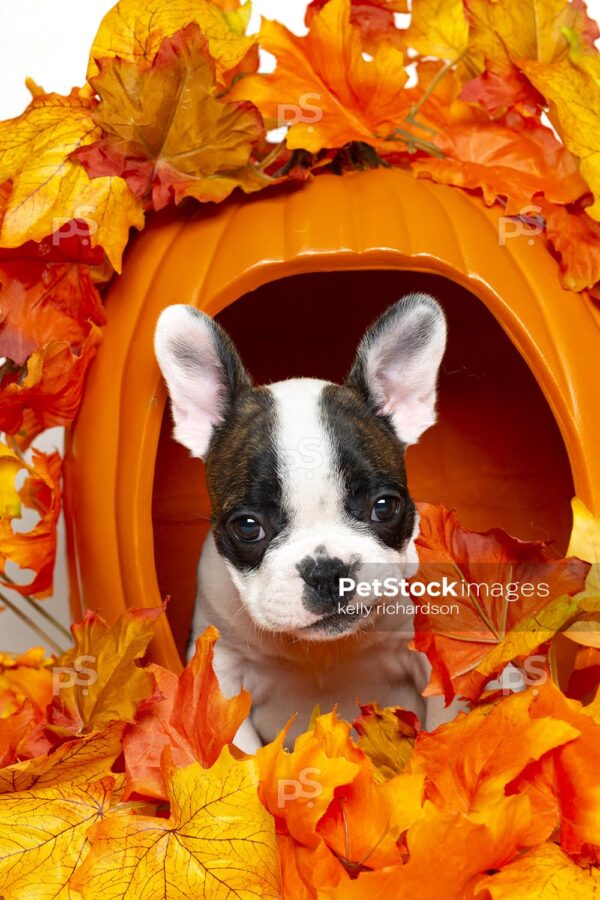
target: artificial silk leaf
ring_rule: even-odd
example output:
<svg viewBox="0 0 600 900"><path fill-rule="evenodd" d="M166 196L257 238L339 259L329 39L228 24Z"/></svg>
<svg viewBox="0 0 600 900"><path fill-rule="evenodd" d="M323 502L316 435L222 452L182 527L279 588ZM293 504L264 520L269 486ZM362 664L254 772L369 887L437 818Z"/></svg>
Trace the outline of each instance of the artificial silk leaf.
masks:
<svg viewBox="0 0 600 900"><path fill-rule="evenodd" d="M89 733L103 728L113 722L132 722L140 702L151 694L154 688L154 680L151 673L135 664L143 657L154 632L155 621L164 611L160 608L127 609L113 626L109 626L95 612L87 611L82 622L71 627L76 646L61 657L59 672L65 677L58 682L57 694L49 711L48 720L58 734L68 737L73 733Z"/></svg>
<svg viewBox="0 0 600 900"><path fill-rule="evenodd" d="M116 723L97 733L68 741L60 746L50 754L44 755L0 769L0 794L44 789L63 784L85 785L98 780L110 774L111 768L121 752L122 723Z"/></svg>
<svg viewBox="0 0 600 900"><path fill-rule="evenodd" d="M417 544L421 566L418 578L422 582L440 581L445 577L456 586L457 597L452 597L450 614L416 614L416 648L427 653L432 666L432 676L427 693L443 693L448 701L457 693L471 699L479 697L488 678L476 670L491 651L521 622L531 619L555 598L579 593L583 588L590 565L575 558L561 559L550 558L543 543L519 541L498 528L484 533L469 532L461 526L455 514L441 507L420 503L421 531Z"/></svg>
<svg viewBox="0 0 600 900"><path fill-rule="evenodd" d="M389 778L403 771L412 754L419 726L418 717L409 711L399 708L381 708L375 703L360 706L361 714L352 724L359 736L358 746L371 760L383 778Z"/></svg>
<svg viewBox="0 0 600 900"><path fill-rule="evenodd" d="M264 21L261 32L260 45L277 57L277 68L273 74L249 76L236 84L231 91L233 97L253 101L270 124L289 127L286 138L288 149L302 149L315 153L324 148L340 148L349 142L358 141L390 149L385 140L406 115L410 105L402 89L406 79L401 51L389 45L381 45L370 60L364 59L360 31L350 23L350 0L331 0L313 18L309 34L298 38L277 22Z"/></svg>
<svg viewBox="0 0 600 900"><path fill-rule="evenodd" d="M29 475L18 493L23 505L39 514L39 520L29 532L14 531L12 516L0 516L0 572L6 576L6 564L10 561L25 570L32 570L33 576L29 582L18 583L0 578L0 583L23 594L32 594L40 598L48 596L51 592L56 549L56 527L61 507L60 481L62 468L60 455L56 452L49 454L33 449L31 465L22 459L18 466L13 466L12 474L13 480L18 469L25 469ZM4 447L4 459L6 464L8 448Z"/></svg>
<svg viewBox="0 0 600 900"><path fill-rule="evenodd" d="M492 2L488 0L466 0L466 8L469 21L469 52L475 57L479 56L485 61L487 68L497 72L509 72L514 64L519 64L525 60L537 61L545 64L554 62L566 56L570 47L565 31L574 31L587 46L592 46L599 33L596 25L587 15L584 1L570 2L566 0L520 0L519 4L506 0Z"/></svg>
<svg viewBox="0 0 600 900"><path fill-rule="evenodd" d="M273 821L257 799L257 766L254 760L236 761L225 748L212 769L205 769L197 762L183 769L176 769L165 763L165 780L169 787L170 817L165 819L136 815L112 815L89 831L91 850L76 874L72 884L84 897L101 896L108 898L143 897L147 900L168 900L185 897L239 898L243 900L253 900L257 897L274 898L279 897L279 872Z"/></svg>
<svg viewBox="0 0 600 900"><path fill-rule="evenodd" d="M225 199L237 185L248 191L259 189L269 181L249 162L253 147L262 132L262 122L256 109L249 104L220 99L215 80L214 63L208 53L207 44L197 25L191 24L171 38L163 40L151 65L141 71L137 63L118 58L100 60L100 73L91 80L101 99L93 118L103 133L99 141L76 155L92 176L107 171L107 167L122 175L139 197L151 193L154 207L160 209L171 200L178 202L189 195L203 201Z"/></svg>
<svg viewBox="0 0 600 900"><path fill-rule="evenodd" d="M36 647L18 655L0 653L0 716L8 715L12 709L16 709L24 699L29 699L42 713L50 702L52 697L52 668L53 658L47 657L45 647Z"/></svg>
<svg viewBox="0 0 600 900"><path fill-rule="evenodd" d="M526 657L543 644L553 638L555 634L563 628L568 621L576 617L580 606L578 599L565 595L551 602L542 609L531 616L520 621L516 625L489 653L485 655L477 667L477 672L488 676L499 671L506 663Z"/></svg>
<svg viewBox="0 0 600 900"><path fill-rule="evenodd" d="M462 0L413 0L410 26L405 36L406 45L413 48L423 55L449 61L456 61L466 52L468 44L468 24L464 13Z"/></svg>
<svg viewBox="0 0 600 900"><path fill-rule="evenodd" d="M600 219L600 55L582 51L571 35L572 43L569 57L552 64L541 62L522 62L522 67L527 76L548 101L551 119L568 149L579 158L581 174L587 183L594 196L594 204L585 210L595 221Z"/></svg>
<svg viewBox="0 0 600 900"><path fill-rule="evenodd" d="M586 582L586 590L590 593L600 595L600 517L593 515L580 499L575 498L572 502L573 518L573 528L567 553L571 556L575 556L590 562L591 566Z"/></svg>
<svg viewBox="0 0 600 900"><path fill-rule="evenodd" d="M547 843L531 850L506 866L497 873L485 877L476 883L477 896L484 900L513 900L517 897L521 900L563 900L566 896L573 900L588 900L600 893L600 870L593 868L583 869L554 843Z"/></svg>
<svg viewBox="0 0 600 900"><path fill-rule="evenodd" d="M31 755L27 745L42 720L42 715L40 711L30 700L26 699L13 711L7 716L0 716L0 769L12 764L18 759L26 758Z"/></svg>
<svg viewBox="0 0 600 900"><path fill-rule="evenodd" d="M20 900L24 897L34 897L38 900L66 900L69 896L67 885L84 851L87 829L105 816L115 779L110 777L85 785L60 785L0 795L0 883L5 900Z"/></svg>
<svg viewBox="0 0 600 900"><path fill-rule="evenodd" d="M403 859L397 845L401 835L421 818L424 777L419 773L402 773L383 783L375 781L373 765L368 761L362 765L359 773L350 784L337 787L334 792L334 798L318 824L317 831L351 875L363 867L376 868L400 863Z"/></svg>
<svg viewBox="0 0 600 900"><path fill-rule="evenodd" d="M83 220L87 227L82 230L93 246L102 245L116 270L120 271L122 250L127 242L130 227L143 228L143 213L141 205L120 177L107 177L91 180L82 166L70 158L70 154L99 138L100 132L91 117L93 102L74 91L68 98L54 94L35 97L23 114L16 119L0 123L0 184L10 180L8 195L3 201L0 228L0 246L14 248L30 240L39 241L63 227L68 221Z"/></svg>
<svg viewBox="0 0 600 900"><path fill-rule="evenodd" d="M285 730L274 741L259 750L256 757L260 772L260 796L267 809L300 844L314 848L320 840L316 832L316 826L330 804L336 788L351 783L360 772L366 757L349 738L350 726L333 713L315 717L307 732L297 738L291 753L284 749Z"/></svg>
<svg viewBox="0 0 600 900"><path fill-rule="evenodd" d="M561 816L560 829L560 839L563 849L573 856L582 856L585 861L590 848L595 848L595 855L600 857L600 772L597 761L598 745L600 741L600 724L584 712L582 705L577 701L567 699L550 680L540 688L530 708L532 719L543 719L549 716L563 721L579 732L578 738L560 747L553 753L555 788L559 803Z"/></svg>
<svg viewBox="0 0 600 900"><path fill-rule="evenodd" d="M151 0L120 0L104 17L91 49L88 70L88 78L98 75L100 59L115 57L135 63L139 69L149 66L153 61L163 40L173 35L190 24L196 23L207 39L210 55L215 62L220 80L230 70L238 66L254 45L256 38L244 36L251 10L250 2L239 8L239 4L211 2L206 0Z"/></svg>
<svg viewBox="0 0 600 900"><path fill-rule="evenodd" d="M538 693L530 691L508 696L492 707L480 707L450 723L441 726L433 733L422 732L418 737L409 766L411 772L422 773L426 779L426 796L442 810L467 812L484 809L504 796L506 785L513 780L533 761L537 760L547 752L574 740L580 733L577 727L549 714L540 719L532 717L531 707Z"/></svg>
<svg viewBox="0 0 600 900"><path fill-rule="evenodd" d="M333 890L324 890L321 895L336 900L361 900L365 898L418 897L424 900L436 900L441 897L461 898L471 896L467 889L472 879L504 865L514 856L530 818L528 800L523 797L505 797L484 812L472 814L444 812L428 802L424 805L423 816L408 832L406 837L407 861L403 864L360 873L356 879L343 883ZM439 857L443 847L443 860Z"/></svg>
<svg viewBox="0 0 600 900"><path fill-rule="evenodd" d="M351 0L350 22L360 29L362 45L366 52L373 53L381 43L389 43L396 46L401 46L403 42L403 35L396 27L394 13L408 13L407 0ZM314 17L330 0L313 0L307 8L305 19L306 25L310 27Z"/></svg>
<svg viewBox="0 0 600 900"><path fill-rule="evenodd" d="M211 626L196 641L196 649L193 657L179 677L156 665L148 668L154 677L160 695L144 705L140 711L133 726L127 729L124 739L124 749L127 777L127 792L158 798L166 797L166 787L162 781L161 756L165 747L169 746L174 766L183 767L197 760L206 767L213 765L225 745L232 743L239 726L249 713L251 702L250 695L244 690L235 697L226 699L221 692L213 666L214 646L220 634Z"/></svg>
<svg viewBox="0 0 600 900"><path fill-rule="evenodd" d="M67 262L50 263L24 258L11 261L0 261L0 354L21 367L30 355L52 339L67 342L75 353L79 352L89 331L90 322L103 326L105 318L99 294L93 282L90 267Z"/></svg>
<svg viewBox="0 0 600 900"><path fill-rule="evenodd" d="M0 371L2 378L2 390L0 394L0 428L8 434L17 435L24 447L43 429L57 425L65 425L72 421L80 405L86 372L95 355L96 348L102 337L98 327L91 325L90 330L78 351L74 351L67 342L51 339L41 348L33 352L22 369L5 364Z"/></svg>
<svg viewBox="0 0 600 900"><path fill-rule="evenodd" d="M547 238L560 260L561 281L566 290L581 291L587 288L593 288L600 280L600 225L591 219L584 210L573 211L553 204L543 203L542 208Z"/></svg>
<svg viewBox="0 0 600 900"><path fill-rule="evenodd" d="M429 177L438 182L481 191L486 205L491 205L500 197L506 198L506 211L508 215L521 214L538 194L555 203L565 204L573 202L586 193L586 186L580 175L577 161L558 141L551 130L533 120L524 119L513 112L504 123L451 126L435 138L435 142L446 156L442 159L419 159L412 168L416 175Z"/></svg>

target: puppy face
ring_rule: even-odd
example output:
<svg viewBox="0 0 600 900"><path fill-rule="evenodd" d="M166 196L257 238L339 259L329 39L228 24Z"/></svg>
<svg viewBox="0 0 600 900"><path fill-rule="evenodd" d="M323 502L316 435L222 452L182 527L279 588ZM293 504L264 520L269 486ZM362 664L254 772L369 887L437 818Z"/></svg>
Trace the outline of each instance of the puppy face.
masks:
<svg viewBox="0 0 600 900"><path fill-rule="evenodd" d="M418 519L405 482L404 452L435 419L435 393L437 374L445 344L445 321L437 302L425 295L411 295L390 308L365 335L346 383L340 386L313 379L293 379L264 387L253 387L230 341L216 323L190 306L169 307L162 314L157 328L156 353L171 394L176 438L206 462L215 540L248 612L259 627L310 640L331 640L374 624L375 611L363 614L371 599L361 597L361 615L347 610L350 594L340 597L340 579L370 580L374 577L411 577L419 567L414 544Z"/></svg>

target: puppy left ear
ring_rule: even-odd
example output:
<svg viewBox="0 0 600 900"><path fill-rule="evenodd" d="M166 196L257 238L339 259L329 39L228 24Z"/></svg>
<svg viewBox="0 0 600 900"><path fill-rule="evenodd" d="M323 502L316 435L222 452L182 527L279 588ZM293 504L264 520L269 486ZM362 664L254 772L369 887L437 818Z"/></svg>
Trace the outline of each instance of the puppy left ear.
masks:
<svg viewBox="0 0 600 900"><path fill-rule="evenodd" d="M356 358L346 383L360 392L379 415L388 416L399 439L407 445L416 443L423 432L436 421L435 403L438 372L446 345L446 323L444 314L438 302L430 295L423 293L408 294L387 310L367 331L358 348Z"/></svg>

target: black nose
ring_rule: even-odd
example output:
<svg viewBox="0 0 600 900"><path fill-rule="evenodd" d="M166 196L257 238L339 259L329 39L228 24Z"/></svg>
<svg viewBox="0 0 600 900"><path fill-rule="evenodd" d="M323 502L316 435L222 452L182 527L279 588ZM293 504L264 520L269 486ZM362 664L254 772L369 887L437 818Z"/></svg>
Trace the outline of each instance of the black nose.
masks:
<svg viewBox="0 0 600 900"><path fill-rule="evenodd" d="M318 555L316 558L306 557L297 566L300 575L305 582L318 596L320 600L333 603L341 602L343 598L340 594L340 579L350 577L351 565L344 563L341 559Z"/></svg>

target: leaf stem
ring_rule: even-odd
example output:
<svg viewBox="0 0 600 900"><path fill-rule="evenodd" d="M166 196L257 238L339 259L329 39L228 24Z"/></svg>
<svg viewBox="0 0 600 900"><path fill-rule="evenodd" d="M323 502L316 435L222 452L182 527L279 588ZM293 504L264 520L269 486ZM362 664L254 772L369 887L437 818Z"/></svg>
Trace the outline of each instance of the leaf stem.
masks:
<svg viewBox="0 0 600 900"><path fill-rule="evenodd" d="M37 600L30 595L20 594L23 600L36 610L39 615L72 643L73 639L71 633L63 624L44 608L43 601ZM17 587L13 579L4 572L2 575L3 580L10 586Z"/></svg>
<svg viewBox="0 0 600 900"><path fill-rule="evenodd" d="M15 604L0 592L0 601L18 617L23 622L30 628L51 648L59 655L65 652L45 631Z"/></svg>
<svg viewBox="0 0 600 900"><path fill-rule="evenodd" d="M433 78L422 96L417 103L413 105L405 119L407 121L415 126L431 132L436 133L434 129L415 121L416 116L424 104L434 92L437 86L450 69L461 61L465 57L467 50L465 49L456 59L446 62Z"/></svg>

